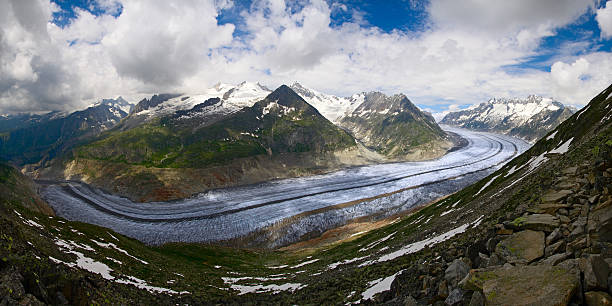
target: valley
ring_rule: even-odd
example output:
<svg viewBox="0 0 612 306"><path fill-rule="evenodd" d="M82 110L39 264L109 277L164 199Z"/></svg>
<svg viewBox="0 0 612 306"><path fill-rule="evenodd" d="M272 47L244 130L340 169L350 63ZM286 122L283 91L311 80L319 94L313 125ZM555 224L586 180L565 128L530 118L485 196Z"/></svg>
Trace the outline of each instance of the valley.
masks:
<svg viewBox="0 0 612 306"><path fill-rule="evenodd" d="M435 160L419 162L403 162L354 167L322 175L278 180L238 187L210 190L187 199L164 202L137 203L125 198L110 194L82 182L45 182L41 192L42 197L54 208L58 215L67 219L105 226L127 236L155 245L171 242L213 242L243 247L277 248L314 236L358 218L366 217L380 219L428 202L457 191L486 176L529 148L526 142L512 137L483 132L475 132L457 128L443 127L448 131L457 134L467 140L468 144Z"/></svg>

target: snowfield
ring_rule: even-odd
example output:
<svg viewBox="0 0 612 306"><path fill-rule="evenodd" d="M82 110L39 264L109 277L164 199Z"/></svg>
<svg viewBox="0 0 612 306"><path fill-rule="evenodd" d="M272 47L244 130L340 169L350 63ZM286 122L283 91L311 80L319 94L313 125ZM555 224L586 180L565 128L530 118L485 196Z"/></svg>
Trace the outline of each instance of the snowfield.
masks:
<svg viewBox="0 0 612 306"><path fill-rule="evenodd" d="M68 219L100 225L150 244L160 244L168 242L197 242L218 241L239 237L278 223L298 214L304 214L284 227L282 236L274 240L278 246L296 241L303 235L314 230L327 230L341 225L352 219L375 214L388 216L461 189L485 177L528 148L529 144L521 140L507 136L448 127L443 128L463 136L470 144L436 160L421 162L392 163L350 168L324 175L280 180L253 185L209 191L188 199L170 202L134 203L127 199L105 193L88 185L71 182L44 186L41 193L58 215ZM339 208L334 205L355 201L354 205Z"/></svg>

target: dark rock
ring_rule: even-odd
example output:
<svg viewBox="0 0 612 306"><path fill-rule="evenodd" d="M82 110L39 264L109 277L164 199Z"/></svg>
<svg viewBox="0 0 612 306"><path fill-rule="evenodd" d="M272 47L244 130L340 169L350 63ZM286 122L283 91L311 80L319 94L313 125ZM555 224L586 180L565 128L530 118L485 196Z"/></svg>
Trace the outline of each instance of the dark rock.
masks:
<svg viewBox="0 0 612 306"><path fill-rule="evenodd" d="M609 206L601 209L596 209L593 211L591 213L588 220L587 231L590 235L596 233L599 241L612 242L612 206Z"/></svg>
<svg viewBox="0 0 612 306"><path fill-rule="evenodd" d="M454 306L456 305L460 305L462 302L464 298L464 294L463 290L459 288L454 288L451 292L448 297L444 301L446 305Z"/></svg>
<svg viewBox="0 0 612 306"><path fill-rule="evenodd" d="M584 269L584 280L586 287L588 291L601 289L606 290L608 289L608 282L609 268L607 263L603 259L600 255L589 255L586 261Z"/></svg>
<svg viewBox="0 0 612 306"><path fill-rule="evenodd" d="M445 271L445 279L447 283L450 288L456 288L458 283L467 275L470 269L466 263L460 259L455 259L449 266Z"/></svg>
<svg viewBox="0 0 612 306"><path fill-rule="evenodd" d="M411 296L409 296L404 299L404 306L416 306L418 305L416 300Z"/></svg>
<svg viewBox="0 0 612 306"><path fill-rule="evenodd" d="M446 280L444 280L439 284L438 289L438 296L443 299L444 299L449 296L449 291Z"/></svg>
<svg viewBox="0 0 612 306"><path fill-rule="evenodd" d="M550 256L558 253L565 250L565 241L559 241L545 248L545 257L549 257Z"/></svg>
<svg viewBox="0 0 612 306"><path fill-rule="evenodd" d="M578 239L571 242L567 244L566 250L569 252L574 252L578 250L582 249L586 247L586 238L581 238L583 239Z"/></svg>
<svg viewBox="0 0 612 306"><path fill-rule="evenodd" d="M555 254L549 257L542 261L542 264L545 264L554 266L562 262L568 258L573 254L571 253L562 253L560 254Z"/></svg>
<svg viewBox="0 0 612 306"><path fill-rule="evenodd" d="M559 228L557 228L551 232L546 238L546 245L548 246L555 242L563 237L563 236Z"/></svg>
<svg viewBox="0 0 612 306"><path fill-rule="evenodd" d="M486 243L486 248L489 254L493 253L497 244L499 241L500 240L495 237L488 239Z"/></svg>
<svg viewBox="0 0 612 306"><path fill-rule="evenodd" d="M475 291L473 294L469 304L469 306L484 306L485 300L484 296L483 295L480 291Z"/></svg>

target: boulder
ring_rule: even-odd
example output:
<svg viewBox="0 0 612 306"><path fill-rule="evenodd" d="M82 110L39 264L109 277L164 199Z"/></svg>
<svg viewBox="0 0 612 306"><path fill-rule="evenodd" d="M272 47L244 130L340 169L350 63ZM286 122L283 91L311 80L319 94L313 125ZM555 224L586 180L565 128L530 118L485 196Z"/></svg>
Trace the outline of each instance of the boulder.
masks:
<svg viewBox="0 0 612 306"><path fill-rule="evenodd" d="M539 213L552 214L550 215L555 214L558 210L563 209L569 208L570 206L569 204L549 203L545 203L537 206L538 211Z"/></svg>
<svg viewBox="0 0 612 306"><path fill-rule="evenodd" d="M549 257L542 261L542 264L545 264L554 266L562 262L568 258L573 254L571 253L562 253L560 254L555 254Z"/></svg>
<svg viewBox="0 0 612 306"><path fill-rule="evenodd" d="M562 268L545 265L537 265L535 266L517 266L511 269L499 269L488 271L482 283L482 289L488 305L567 305L577 289L579 281L575 274L568 271Z"/></svg>
<svg viewBox="0 0 612 306"><path fill-rule="evenodd" d="M475 291L472 296L470 301L469 306L484 306L485 299L483 295L480 291Z"/></svg>
<svg viewBox="0 0 612 306"><path fill-rule="evenodd" d="M604 290L608 290L608 283L609 267L606 261L599 255L594 255L590 254L587 259L584 268L584 281L586 286L586 290L597 290L599 289Z"/></svg>
<svg viewBox="0 0 612 306"><path fill-rule="evenodd" d="M404 299L404 305L407 306L416 306L418 305L416 300L411 296L409 296Z"/></svg>
<svg viewBox="0 0 612 306"><path fill-rule="evenodd" d="M444 302L447 305L453 306L462 304L464 298L464 294L463 290L459 288L454 288Z"/></svg>
<svg viewBox="0 0 612 306"><path fill-rule="evenodd" d="M458 283L467 275L470 269L466 263L460 259L455 259L449 266L445 271L445 275L444 277L447 283L450 288L456 288Z"/></svg>
<svg viewBox="0 0 612 306"><path fill-rule="evenodd" d="M508 238L499 242L494 252L497 254L508 262L513 263L527 264L543 256L545 247L545 237L544 232L540 231L525 230L520 232L515 233Z"/></svg>
<svg viewBox="0 0 612 306"><path fill-rule="evenodd" d="M561 240L563 241L559 241L545 248L545 256L548 257L555 254L565 250L565 241Z"/></svg>
<svg viewBox="0 0 612 306"><path fill-rule="evenodd" d="M585 299L586 305L591 306L595 306L612 305L612 298L608 293L599 291L591 291L585 293Z"/></svg>
<svg viewBox="0 0 612 306"><path fill-rule="evenodd" d="M547 203L551 203L558 202L564 199L568 196L573 193L571 190L562 190L558 191L554 190L546 193L542 196L542 202Z"/></svg>
<svg viewBox="0 0 612 306"><path fill-rule="evenodd" d="M563 236L559 228L557 228L551 232L546 238L546 245L550 245L563 237Z"/></svg>
<svg viewBox="0 0 612 306"><path fill-rule="evenodd" d="M538 231L552 232L554 229L558 228L560 224L559 219L552 215L548 214L534 214L526 217L526 220L522 223L522 228Z"/></svg>
<svg viewBox="0 0 612 306"><path fill-rule="evenodd" d="M612 242L612 206L608 206L601 209L596 209L590 213L590 214L587 226L587 232L591 235L596 234L599 241L608 242Z"/></svg>

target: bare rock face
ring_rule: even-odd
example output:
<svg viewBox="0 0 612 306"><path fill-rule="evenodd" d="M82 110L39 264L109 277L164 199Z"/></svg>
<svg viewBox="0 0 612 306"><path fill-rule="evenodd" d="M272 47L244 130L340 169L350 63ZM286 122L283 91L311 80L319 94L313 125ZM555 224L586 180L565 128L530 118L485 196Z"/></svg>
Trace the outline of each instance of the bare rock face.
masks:
<svg viewBox="0 0 612 306"><path fill-rule="evenodd" d="M520 232L515 233L508 238L500 242L497 246L495 252L508 262L515 263L527 264L536 260L544 255L545 243L545 236L544 232L540 231L525 230Z"/></svg>

